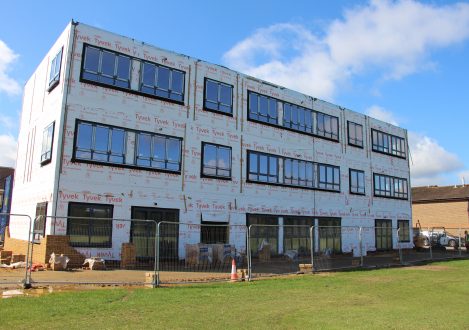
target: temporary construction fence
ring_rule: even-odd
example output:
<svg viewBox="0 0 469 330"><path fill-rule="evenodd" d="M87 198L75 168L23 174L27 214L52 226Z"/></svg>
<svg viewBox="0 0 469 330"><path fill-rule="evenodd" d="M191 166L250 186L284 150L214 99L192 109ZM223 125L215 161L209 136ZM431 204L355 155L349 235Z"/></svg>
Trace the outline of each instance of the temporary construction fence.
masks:
<svg viewBox="0 0 469 330"><path fill-rule="evenodd" d="M349 269L384 267L412 264L422 261L468 258L469 254L465 247L468 229L447 229L428 228L417 233L415 242L427 238L426 244L418 243L414 249L409 248L412 244L409 231L404 232L388 225L375 227L353 226L264 225L254 224L248 226L214 222L194 224L158 219L149 220L76 217L37 217L33 222L28 215L8 214L11 224L23 224L29 233L21 240L6 236L4 252L13 247L23 249L26 268L12 269L8 267L0 268L0 285L23 283L26 287L32 284L126 284L157 286L162 284L219 281L229 280L233 259L238 269L239 277L247 280L280 274L303 273ZM62 269L66 263L66 271L38 271L47 264L54 270ZM57 235L44 235L46 227Z"/></svg>
<svg viewBox="0 0 469 330"><path fill-rule="evenodd" d="M15 249L19 245L20 250L24 253L14 254L11 251L0 248L0 285L8 285L21 283L26 288L30 287L31 279L30 270L27 266L28 260L31 260L32 252L31 235L27 235L32 232L33 220L29 215L8 213L0 213L0 217L6 217L6 221L1 223L6 223L15 224L17 229L25 233L21 240L18 240L12 244ZM3 242L9 237L10 233L6 232L6 228L0 228L0 230ZM3 245L5 247L4 242Z"/></svg>

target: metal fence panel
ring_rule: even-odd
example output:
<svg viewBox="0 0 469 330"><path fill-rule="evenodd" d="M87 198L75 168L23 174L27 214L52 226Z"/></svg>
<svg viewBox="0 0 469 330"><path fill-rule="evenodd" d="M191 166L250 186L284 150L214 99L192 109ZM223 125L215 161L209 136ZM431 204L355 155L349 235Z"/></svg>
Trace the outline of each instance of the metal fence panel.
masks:
<svg viewBox="0 0 469 330"><path fill-rule="evenodd" d="M314 271L320 271L346 269L360 267L362 262L361 256L364 250L362 245L360 227L344 226L318 226L313 229L315 242L314 243Z"/></svg>
<svg viewBox="0 0 469 330"><path fill-rule="evenodd" d="M158 274L159 283L175 283L226 280L230 279L233 259L238 269L248 269L246 246L247 240L247 228L243 225L230 225L223 223L214 223L197 224L162 222L159 225L159 246L158 257L159 261Z"/></svg>
<svg viewBox="0 0 469 330"><path fill-rule="evenodd" d="M279 225L268 225L254 224L249 227L249 245L251 261L250 268L253 277L272 276L272 275L294 273L300 271L300 265L311 265L312 261L311 255L313 238L312 237L311 226ZM313 270L307 266L302 266L303 271L310 272Z"/></svg>
<svg viewBox="0 0 469 330"><path fill-rule="evenodd" d="M423 261L469 258L469 228L448 228L434 227L416 231L411 243L409 232L403 232L389 225L389 221L382 226L370 227L325 225L321 226L253 224L249 226L214 222L193 224L170 221L76 217L38 217L33 221L29 216L9 214L13 230L11 244L21 245L24 252L23 268L0 267L0 285L23 283L26 287L33 283L110 284L145 284L156 286L166 283L177 283L223 281L230 279L233 261L242 275L247 279L300 272L304 273L355 268L384 267L417 263ZM48 262L52 252L65 254L70 259L67 271L35 271ZM105 270L101 270L99 259L105 259ZM87 269L82 263L90 257L94 266L87 260Z"/></svg>
<svg viewBox="0 0 469 330"><path fill-rule="evenodd" d="M48 264L53 269L57 267L51 264L51 254L63 254L69 259L66 271L41 271L40 267L32 267L37 270L32 273L31 278L34 283L112 284L144 284L147 280L146 273L155 271L156 265L155 243L157 239L157 221L151 220L78 217L60 217L48 216L43 219L39 216L35 221L33 235L33 264L43 265ZM52 235L46 235L45 230L50 225L52 229ZM45 222L46 226L36 225Z"/></svg>
<svg viewBox="0 0 469 330"><path fill-rule="evenodd" d="M21 214L14 214L0 213L0 216L4 217L8 217L9 223L14 225L15 230L5 234L5 228L3 229L5 241L7 236L11 237L8 244L3 246L4 250L0 250L0 285L22 284L26 288L30 287L30 268L27 267L32 255L31 235L27 234L31 232L32 222L33 222L30 216ZM12 250L16 248L16 252Z"/></svg>

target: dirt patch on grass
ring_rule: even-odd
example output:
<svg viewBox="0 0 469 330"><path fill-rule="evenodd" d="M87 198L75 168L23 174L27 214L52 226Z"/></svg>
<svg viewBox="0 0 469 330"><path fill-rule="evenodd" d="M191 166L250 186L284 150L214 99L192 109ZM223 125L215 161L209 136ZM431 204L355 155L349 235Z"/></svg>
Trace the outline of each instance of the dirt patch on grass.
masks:
<svg viewBox="0 0 469 330"><path fill-rule="evenodd" d="M439 271L443 271L451 269L451 267L439 265L424 265L420 266L414 266L408 267L405 269L420 270Z"/></svg>

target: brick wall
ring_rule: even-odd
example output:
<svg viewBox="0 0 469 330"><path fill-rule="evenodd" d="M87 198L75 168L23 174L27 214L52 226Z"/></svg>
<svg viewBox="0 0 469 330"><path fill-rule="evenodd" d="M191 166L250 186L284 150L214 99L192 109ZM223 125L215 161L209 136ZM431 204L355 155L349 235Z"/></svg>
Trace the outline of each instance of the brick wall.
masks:
<svg viewBox="0 0 469 330"><path fill-rule="evenodd" d="M83 264L85 257L69 245L69 237L60 235L48 235L44 238L40 239L40 243L33 243L33 263L39 263L44 264L49 262L50 256L52 253L59 254L63 254L70 258L69 265L71 267L78 267ZM4 251L13 251L13 254L27 254L27 250L28 242L24 240L16 239L10 237L8 227L5 229L5 234Z"/></svg>
<svg viewBox="0 0 469 330"><path fill-rule="evenodd" d="M468 201L461 201L459 202L435 203L412 204L412 212L413 224L415 227L418 219L422 227L422 228L429 227L440 227L442 226L448 228L469 228Z"/></svg>

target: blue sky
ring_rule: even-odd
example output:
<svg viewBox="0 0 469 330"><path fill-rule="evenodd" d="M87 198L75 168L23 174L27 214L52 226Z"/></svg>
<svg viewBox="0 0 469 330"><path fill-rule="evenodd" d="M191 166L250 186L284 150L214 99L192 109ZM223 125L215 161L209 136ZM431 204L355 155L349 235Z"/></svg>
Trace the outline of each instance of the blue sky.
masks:
<svg viewBox="0 0 469 330"><path fill-rule="evenodd" d="M469 154L467 144L469 140L469 60L469 2L443 1L290 1L287 5L280 1L236 1L232 2L212 1L146 1L132 3L127 1L83 1L77 2L51 1L2 2L0 13L0 166L14 166L15 150L21 106L22 87L67 23L73 19L158 46L232 68L384 120L396 123L409 130L412 160L412 185L442 184L460 184L463 176L469 184Z"/></svg>

